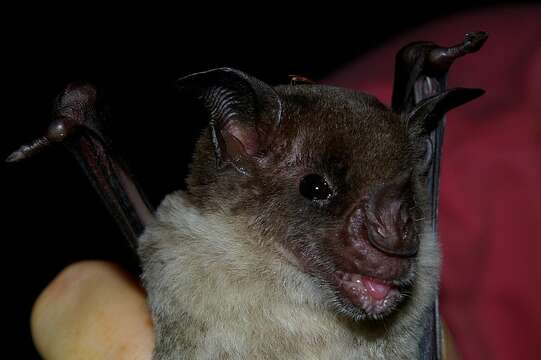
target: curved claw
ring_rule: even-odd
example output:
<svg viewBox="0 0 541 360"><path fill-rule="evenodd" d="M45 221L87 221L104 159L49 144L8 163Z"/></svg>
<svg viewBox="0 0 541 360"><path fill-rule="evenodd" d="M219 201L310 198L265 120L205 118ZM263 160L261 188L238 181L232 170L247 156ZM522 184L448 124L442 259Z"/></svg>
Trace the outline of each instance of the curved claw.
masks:
<svg viewBox="0 0 541 360"><path fill-rule="evenodd" d="M49 140L44 136L37 139L30 143L22 145L22 146L8 156L4 161L8 163L17 162L23 160L30 157L36 153L39 152L47 147L51 144Z"/></svg>
<svg viewBox="0 0 541 360"><path fill-rule="evenodd" d="M7 158L6 162L14 162L27 158L48 147L54 143L62 143L71 152L85 172L88 178L102 199L134 249L137 249L137 240L146 226L153 218L153 210L128 168L112 149L111 143L104 132L105 112L98 102L97 91L94 86L84 83L72 83L67 86L57 98L54 108L52 121L44 136L27 145L21 147Z"/></svg>
<svg viewBox="0 0 541 360"><path fill-rule="evenodd" d="M483 31L479 31L475 32L471 32L466 34L465 37L464 44L463 42L465 49L463 50L469 53L475 52L479 50L484 44L488 38L488 33Z"/></svg>
<svg viewBox="0 0 541 360"><path fill-rule="evenodd" d="M83 126L93 130L95 133L100 134L99 129L101 124L97 124L93 116L87 116L88 112L96 108L96 90L92 85L84 83L71 83L65 87L64 91L57 98L53 113L53 120L44 135L33 141L22 146L7 157L6 162L17 162L28 158L45 149L55 143L61 142L72 136Z"/></svg>
<svg viewBox="0 0 541 360"><path fill-rule="evenodd" d="M488 32L478 31L480 32L475 32L467 33L463 42L457 45L449 47L441 47L435 46L429 50L425 60L427 65L431 67L432 69L442 73L447 71L453 62L458 58L477 51L481 48L488 38Z"/></svg>
<svg viewBox="0 0 541 360"><path fill-rule="evenodd" d="M422 91L426 97L434 95L444 90L445 86L443 86L444 80L451 66L456 59L470 53L478 51L486 41L488 37L488 33L482 31L467 33L463 41L458 45L447 47L440 46L432 42L417 42L411 43L402 48L397 54L395 68L395 77L393 89L392 108L396 113L406 113L412 110L416 103L423 98L416 99L414 95L415 88L420 86ZM422 84L418 83L421 80L425 82Z"/></svg>

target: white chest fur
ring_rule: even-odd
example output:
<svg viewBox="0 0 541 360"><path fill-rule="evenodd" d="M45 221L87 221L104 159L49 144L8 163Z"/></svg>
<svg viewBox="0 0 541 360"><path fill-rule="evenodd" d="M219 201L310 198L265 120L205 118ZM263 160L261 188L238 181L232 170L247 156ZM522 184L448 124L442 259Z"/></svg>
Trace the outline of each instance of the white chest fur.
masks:
<svg viewBox="0 0 541 360"><path fill-rule="evenodd" d="M419 254L418 279L410 297L394 316L379 323L369 322L354 322L336 313L315 279L299 270L273 242L246 237L245 219L229 219L220 214L202 215L190 205L181 192L167 196L157 212L157 222L150 226L141 238L140 253L144 269L143 280L148 293L156 331L157 342L154 359L411 359L416 357L417 343L423 328L422 318L436 292L439 261L437 245L432 237L424 237Z"/></svg>

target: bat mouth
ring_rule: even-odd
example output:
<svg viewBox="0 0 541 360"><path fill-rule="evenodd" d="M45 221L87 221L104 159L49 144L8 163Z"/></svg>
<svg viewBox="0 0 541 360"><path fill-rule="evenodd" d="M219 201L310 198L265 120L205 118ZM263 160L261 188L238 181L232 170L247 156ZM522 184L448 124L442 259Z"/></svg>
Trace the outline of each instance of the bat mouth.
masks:
<svg viewBox="0 0 541 360"><path fill-rule="evenodd" d="M309 256L300 251L288 250L284 247L279 248L289 262L303 271L312 275L319 280L318 284L329 291L327 301L334 309L338 313L356 321L367 320L380 320L395 312L411 292L415 284L417 263L414 259L391 258L386 256L382 258L376 258L376 264L363 261L347 251L340 256L334 255L324 263L313 261L313 256ZM348 254L353 256L343 256Z"/></svg>
<svg viewBox="0 0 541 360"><path fill-rule="evenodd" d="M380 319L392 313L403 300L406 288L409 286L407 281L399 281L385 280L370 276L354 273L339 271L334 272L334 283L340 295L340 301L348 310L347 312L352 314L356 318Z"/></svg>

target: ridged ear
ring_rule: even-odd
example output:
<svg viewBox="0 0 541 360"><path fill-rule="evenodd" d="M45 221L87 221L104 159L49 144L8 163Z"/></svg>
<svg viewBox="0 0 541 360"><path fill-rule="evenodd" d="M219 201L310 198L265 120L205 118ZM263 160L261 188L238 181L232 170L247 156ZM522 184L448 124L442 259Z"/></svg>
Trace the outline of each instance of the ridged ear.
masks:
<svg viewBox="0 0 541 360"><path fill-rule="evenodd" d="M178 80L178 87L183 94L194 96L200 100L209 117L211 134L218 166L220 167L230 164L243 174L247 174L252 166L254 157L260 153L269 139L270 134L280 123L282 107L278 94L268 85L237 70L226 68L220 68L189 75Z"/></svg>
<svg viewBox="0 0 541 360"><path fill-rule="evenodd" d="M452 109L462 105L483 95L485 91L481 89L457 88L453 88L445 91L437 95L428 98L420 102L410 113L406 115L409 127L418 129L423 133L427 134L434 130L441 119L446 113Z"/></svg>

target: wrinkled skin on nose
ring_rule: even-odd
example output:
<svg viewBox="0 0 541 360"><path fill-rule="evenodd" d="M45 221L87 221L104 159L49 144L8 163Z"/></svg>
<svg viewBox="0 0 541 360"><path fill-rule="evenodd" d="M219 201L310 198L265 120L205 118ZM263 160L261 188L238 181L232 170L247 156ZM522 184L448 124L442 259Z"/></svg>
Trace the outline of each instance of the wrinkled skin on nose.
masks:
<svg viewBox="0 0 541 360"><path fill-rule="evenodd" d="M373 190L367 200L360 205L364 211L357 213L364 217L364 222L366 229L366 236L369 243L378 250L390 256L405 257L412 257L416 255L419 247L419 238L414 228L414 213L415 205L411 195L411 191L407 191L408 186L411 186L411 177L408 175L394 183L385 184Z"/></svg>

